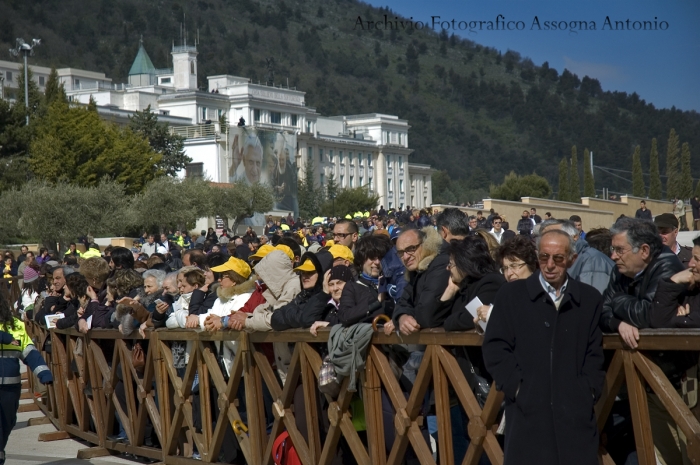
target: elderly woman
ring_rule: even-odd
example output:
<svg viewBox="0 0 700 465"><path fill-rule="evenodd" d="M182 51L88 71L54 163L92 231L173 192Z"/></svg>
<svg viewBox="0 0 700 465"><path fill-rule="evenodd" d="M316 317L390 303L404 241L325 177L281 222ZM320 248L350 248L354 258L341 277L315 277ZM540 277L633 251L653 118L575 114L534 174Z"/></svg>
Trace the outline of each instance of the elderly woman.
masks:
<svg viewBox="0 0 700 465"><path fill-rule="evenodd" d="M500 269L507 282L528 278L539 268L539 264L535 245L528 236L515 236L502 244L495 252L496 258L496 262L500 265ZM490 305L482 305L477 310L477 320L488 322L492 306Z"/></svg>
<svg viewBox="0 0 700 465"><path fill-rule="evenodd" d="M324 310L324 320L315 321L310 328L311 335L317 336L317 330L330 324L335 324L339 323L338 314L342 294L347 283L354 280L352 271L350 267L343 265L339 265L326 272L323 283L323 292L330 296Z"/></svg>

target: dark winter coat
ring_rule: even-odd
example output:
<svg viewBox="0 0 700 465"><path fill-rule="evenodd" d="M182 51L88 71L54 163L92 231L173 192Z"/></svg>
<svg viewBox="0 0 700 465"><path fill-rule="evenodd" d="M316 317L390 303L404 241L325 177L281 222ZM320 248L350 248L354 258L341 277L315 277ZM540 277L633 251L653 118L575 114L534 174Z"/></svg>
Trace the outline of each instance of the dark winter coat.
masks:
<svg viewBox="0 0 700 465"><path fill-rule="evenodd" d="M382 275L378 290L380 292L386 292L395 302L400 298L407 283L405 276L405 266L397 254L395 247L392 247L386 255L381 259Z"/></svg>
<svg viewBox="0 0 700 465"><path fill-rule="evenodd" d="M316 285L313 289L304 289L290 302L274 311L271 317L271 325L273 330L280 331L295 328L308 328L316 321L323 320L327 305L331 296L323 291L323 279L325 272L332 268L333 258L329 251L321 250L315 254L308 252L301 257L300 263L304 263L307 257L312 261L319 276Z"/></svg>
<svg viewBox="0 0 700 465"><path fill-rule="evenodd" d="M516 228L520 235L532 235L533 227L534 227L531 219L529 218L521 218L518 222Z"/></svg>
<svg viewBox="0 0 700 465"><path fill-rule="evenodd" d="M417 272L406 272L407 284L402 295L397 302L393 314L393 318L397 327L399 318L403 314L411 315L423 329L443 326L445 319L449 316L451 309L451 301L441 302L440 298L446 289L450 273L446 268L449 262L448 245L434 228L430 227L422 229L427 235L422 245L424 255L419 263Z"/></svg>
<svg viewBox="0 0 700 465"><path fill-rule="evenodd" d="M651 328L700 328L700 288L696 287L692 289L688 289L688 284L678 284L671 281L670 278L664 278L659 284L653 302L651 312ZM689 315L678 316L677 313L678 306L687 304L691 307Z"/></svg>
<svg viewBox="0 0 700 465"><path fill-rule="evenodd" d="M613 268L609 284L603 295L603 307L600 324L604 333L617 333L620 322L623 321L637 328L642 329L650 327L650 317L653 298L662 279L669 278L685 268L679 259L668 247L664 246L660 254L650 262L646 269L638 276L631 278L620 274L617 267Z"/></svg>
<svg viewBox="0 0 700 465"><path fill-rule="evenodd" d="M451 315L445 320L444 327L446 331L467 331L475 328L472 315L466 308L467 304L477 296L483 305L488 305L494 302L497 292L506 281L501 273L494 272L486 275L479 279L472 279L466 278L461 284L460 290L452 302Z"/></svg>
<svg viewBox="0 0 700 465"><path fill-rule="evenodd" d="M393 300L387 297L384 302L379 302L378 297L379 296L378 287L373 283L360 276L357 281L353 281L347 282L343 290L339 303L338 316L340 323L347 327L357 323L371 323L376 316L384 314L390 317L393 312L394 304Z"/></svg>
<svg viewBox="0 0 700 465"><path fill-rule="evenodd" d="M602 390L605 374L602 369L603 363L602 334L598 325L602 304L600 294L592 287L569 278L568 284L558 310L542 286L539 271L526 280L518 280L504 285L497 295L487 328L482 348L486 368L493 377L499 390L504 391L506 402L505 465L579 465L597 465L598 431L593 407Z"/></svg>

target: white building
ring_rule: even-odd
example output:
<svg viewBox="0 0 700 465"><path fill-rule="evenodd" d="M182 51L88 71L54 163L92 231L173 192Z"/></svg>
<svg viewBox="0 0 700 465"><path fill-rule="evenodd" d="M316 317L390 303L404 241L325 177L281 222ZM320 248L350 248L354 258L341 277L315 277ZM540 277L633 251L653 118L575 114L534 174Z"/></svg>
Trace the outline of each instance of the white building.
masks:
<svg viewBox="0 0 700 465"><path fill-rule="evenodd" d="M432 204L430 166L410 163L411 150L408 141L409 123L396 116L377 113L326 117L318 114L314 108L306 106L305 93L294 88L253 83L247 78L228 75L209 76L207 91L197 90L197 51L195 46L172 46L173 69L155 69L142 43L129 73L128 84L114 84L104 74L68 68L57 70L69 99L87 104L91 97L96 101L99 113L105 118L124 124L133 113L151 107L161 121L169 122L173 131L186 137L185 149L192 162L180 176L204 176L215 182L228 183L232 154L228 126L235 127L242 117L248 127L278 131L296 136L296 164L299 179L303 178L306 168L313 165L317 183L324 186L332 175L341 189L366 186L380 197L379 204L388 209L403 207L423 208ZM0 70L5 78L5 96L17 99L17 74L20 69L20 63L0 61ZM43 92L50 68L32 66L35 80ZM225 120L227 125L222 128L220 122Z"/></svg>

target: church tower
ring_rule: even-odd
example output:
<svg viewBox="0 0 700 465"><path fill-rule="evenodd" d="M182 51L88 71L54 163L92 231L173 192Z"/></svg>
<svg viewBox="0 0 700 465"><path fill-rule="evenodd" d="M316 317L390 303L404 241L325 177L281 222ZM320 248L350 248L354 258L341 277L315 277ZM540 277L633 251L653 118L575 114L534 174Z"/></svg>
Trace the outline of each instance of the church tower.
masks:
<svg viewBox="0 0 700 465"><path fill-rule="evenodd" d="M176 90L197 90L197 50L195 45L183 45L179 46L173 45L171 54L173 58L174 86Z"/></svg>

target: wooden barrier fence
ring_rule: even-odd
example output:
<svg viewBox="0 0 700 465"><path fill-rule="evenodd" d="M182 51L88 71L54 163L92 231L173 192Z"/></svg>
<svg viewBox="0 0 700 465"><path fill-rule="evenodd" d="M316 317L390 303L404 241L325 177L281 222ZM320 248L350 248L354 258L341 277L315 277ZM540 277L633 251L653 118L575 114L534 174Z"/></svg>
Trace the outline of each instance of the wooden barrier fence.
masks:
<svg viewBox="0 0 700 465"><path fill-rule="evenodd" d="M160 330L127 339L115 330L91 330L86 336L74 330L53 330L49 333L34 323L27 324L38 345L49 337L52 351L43 353L56 380L37 404L57 429L95 445L78 453L81 459L122 451L172 464L218 463L224 442L235 439L246 464L271 465L274 439L286 429L304 465L331 464L342 443L343 454L351 454L360 465L399 465L411 453L423 464L436 464L432 450L423 433L428 393L434 398L440 464L454 464L450 407L458 403L467 414L470 443L463 465L476 465L484 452L494 465L503 464L503 452L496 435L498 413L504 396L493 386L482 409L450 349L455 346L480 346L483 338L474 332L452 333L441 329L425 330L402 339L376 332L369 347L365 369L357 376L363 402L366 433L359 433L353 422L353 402L358 396L347 389L349 379L345 379L337 400L321 393L317 386L322 359L318 349L327 342L329 330L321 330L316 338L305 330L251 334L227 331L211 333L188 330ZM638 350L628 350L617 335L604 335L604 350L613 351L602 396L595 408L598 425L602 431L621 387L626 384L640 465L656 465L647 401L647 387L656 394L686 436L690 461L700 465L700 424L658 366L643 353L647 350L700 350L700 331L642 330ZM388 350L399 344L425 344L425 353L411 390L406 394L395 375ZM269 343L294 344L291 359L282 384L280 372L262 346ZM175 343L185 343L190 358L183 372L175 367L171 346ZM235 353L227 375L220 367L218 352L223 343L235 345ZM143 347L145 364L135 363L131 348L137 342ZM121 424L129 441L114 441L117 422ZM602 445L599 458L604 465L615 464ZM202 460L191 458L195 447Z"/></svg>

